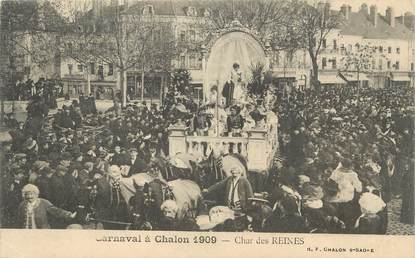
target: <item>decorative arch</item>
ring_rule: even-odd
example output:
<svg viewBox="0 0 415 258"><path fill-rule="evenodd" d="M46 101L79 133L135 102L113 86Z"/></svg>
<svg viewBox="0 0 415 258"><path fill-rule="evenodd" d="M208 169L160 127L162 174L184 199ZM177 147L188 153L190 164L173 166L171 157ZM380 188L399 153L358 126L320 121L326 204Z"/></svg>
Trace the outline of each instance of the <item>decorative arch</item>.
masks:
<svg viewBox="0 0 415 258"><path fill-rule="evenodd" d="M225 82L230 79L230 75L233 63L238 63L243 74L243 80L246 84L250 78L250 68L252 64L263 63L267 68L269 63L266 49L260 40L250 30L236 26L233 27L218 33L215 38L211 40L207 46L206 64L204 80L204 93L205 97L210 95L210 88L214 85L218 85L218 93L221 94Z"/></svg>

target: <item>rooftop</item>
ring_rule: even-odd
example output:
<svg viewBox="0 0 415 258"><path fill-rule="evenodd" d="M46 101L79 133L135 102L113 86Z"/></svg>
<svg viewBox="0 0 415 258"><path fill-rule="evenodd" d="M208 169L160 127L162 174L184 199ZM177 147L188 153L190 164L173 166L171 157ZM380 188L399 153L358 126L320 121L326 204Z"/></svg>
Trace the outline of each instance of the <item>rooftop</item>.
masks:
<svg viewBox="0 0 415 258"><path fill-rule="evenodd" d="M393 27L387 22L386 18L378 13L377 16L378 21L376 27L370 20L368 15L361 11L350 13L350 18L343 23L340 28L341 34L348 35L352 35L361 36L365 38L378 39L415 39L415 33L409 29L399 21L395 22L395 27Z"/></svg>

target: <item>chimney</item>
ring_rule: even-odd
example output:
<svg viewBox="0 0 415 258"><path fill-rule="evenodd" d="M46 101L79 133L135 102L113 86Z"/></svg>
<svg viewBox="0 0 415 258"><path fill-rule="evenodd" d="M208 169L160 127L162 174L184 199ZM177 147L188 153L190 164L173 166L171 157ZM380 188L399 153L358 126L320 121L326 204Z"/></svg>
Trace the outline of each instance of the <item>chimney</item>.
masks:
<svg viewBox="0 0 415 258"><path fill-rule="evenodd" d="M386 10L386 14L385 12L386 19L391 27L395 27L395 18L394 9L392 7L388 7Z"/></svg>
<svg viewBox="0 0 415 258"><path fill-rule="evenodd" d="M370 8L370 19L374 26L377 27L378 21L378 10L376 5L371 5Z"/></svg>
<svg viewBox="0 0 415 258"><path fill-rule="evenodd" d="M360 8L360 12L364 13L367 17L369 14L369 12L368 7L366 3L363 3Z"/></svg>
<svg viewBox="0 0 415 258"><path fill-rule="evenodd" d="M350 19L350 11L351 7L345 4L343 4L340 9L340 11L347 21L348 20Z"/></svg>

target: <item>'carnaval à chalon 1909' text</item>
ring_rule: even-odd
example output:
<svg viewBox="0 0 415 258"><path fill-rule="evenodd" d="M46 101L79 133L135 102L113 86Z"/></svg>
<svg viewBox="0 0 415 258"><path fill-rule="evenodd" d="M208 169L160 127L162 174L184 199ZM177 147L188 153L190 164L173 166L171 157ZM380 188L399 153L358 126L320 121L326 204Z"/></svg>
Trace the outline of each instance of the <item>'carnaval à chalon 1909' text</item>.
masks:
<svg viewBox="0 0 415 258"><path fill-rule="evenodd" d="M173 235L174 236L157 235L153 237L137 235L138 236L104 236L95 240L101 242L127 242L138 243L145 242L168 243L176 243L183 244L187 243L206 244L214 244L219 241L216 236L195 236L191 238L190 237ZM233 241L223 239L222 242L232 242L238 244L263 244L286 245L304 245L304 238L300 237L281 237L277 236L269 237L257 237L235 236Z"/></svg>

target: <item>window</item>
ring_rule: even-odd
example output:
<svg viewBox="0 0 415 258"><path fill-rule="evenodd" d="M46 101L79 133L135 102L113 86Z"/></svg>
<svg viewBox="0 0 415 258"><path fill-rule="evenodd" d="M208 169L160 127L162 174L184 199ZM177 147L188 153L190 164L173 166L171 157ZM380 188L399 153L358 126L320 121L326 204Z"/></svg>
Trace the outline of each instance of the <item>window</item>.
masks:
<svg viewBox="0 0 415 258"><path fill-rule="evenodd" d="M96 63L92 62L90 64L90 72L91 74L95 74L95 64Z"/></svg>
<svg viewBox="0 0 415 258"><path fill-rule="evenodd" d="M337 42L334 38L333 43L333 49L336 50L337 50Z"/></svg>
<svg viewBox="0 0 415 258"><path fill-rule="evenodd" d="M352 51L352 46L350 43L347 48L347 51L350 52Z"/></svg>
<svg viewBox="0 0 415 258"><path fill-rule="evenodd" d="M390 47L388 47L388 52L389 54L392 53L392 48Z"/></svg>
<svg viewBox="0 0 415 258"><path fill-rule="evenodd" d="M109 76L113 75L114 71L113 72L114 68L112 63L111 63L109 64L108 65L108 74Z"/></svg>
<svg viewBox="0 0 415 258"><path fill-rule="evenodd" d="M322 67L324 70L327 64L327 59L326 58L322 58Z"/></svg>
<svg viewBox="0 0 415 258"><path fill-rule="evenodd" d="M398 70L400 69L400 63L398 60L395 65L395 69Z"/></svg>
<svg viewBox="0 0 415 258"><path fill-rule="evenodd" d="M68 64L68 69L70 76L72 74L73 66L72 64Z"/></svg>
<svg viewBox="0 0 415 258"><path fill-rule="evenodd" d="M396 53L399 54L400 54L400 48L396 48Z"/></svg>
<svg viewBox="0 0 415 258"><path fill-rule="evenodd" d="M143 11L143 15L153 15L154 13L154 9L152 5L146 5L148 6L144 6Z"/></svg>
<svg viewBox="0 0 415 258"><path fill-rule="evenodd" d="M325 48L326 48L327 43L326 45L326 39L323 39L322 43L322 47Z"/></svg>
<svg viewBox="0 0 415 258"><path fill-rule="evenodd" d="M180 57L180 65L179 63L180 67L181 68L185 68L186 66L185 60L185 56L183 55L181 56Z"/></svg>
<svg viewBox="0 0 415 258"><path fill-rule="evenodd" d="M379 59L379 63L378 61L379 65L378 68L379 66L379 70L382 70L383 68L383 63L382 59Z"/></svg>
<svg viewBox="0 0 415 258"><path fill-rule="evenodd" d="M381 46L379 46L379 53L383 53L383 47Z"/></svg>
<svg viewBox="0 0 415 258"><path fill-rule="evenodd" d="M387 69L390 69L391 67L391 61L387 61Z"/></svg>
<svg viewBox="0 0 415 258"><path fill-rule="evenodd" d="M98 68L98 75L100 79L104 79L104 72L103 65L100 65Z"/></svg>
<svg viewBox="0 0 415 258"><path fill-rule="evenodd" d="M180 31L180 33L179 37L180 41L184 42L186 38L186 32L184 31Z"/></svg>
<svg viewBox="0 0 415 258"><path fill-rule="evenodd" d="M82 64L78 64L77 66L78 72L83 72L83 65Z"/></svg>
<svg viewBox="0 0 415 258"><path fill-rule="evenodd" d="M188 30L188 40L191 41L195 41L196 39L196 32L194 30L190 30L189 32Z"/></svg>
<svg viewBox="0 0 415 258"><path fill-rule="evenodd" d="M411 71L414 71L415 70L414 65L414 63L411 63Z"/></svg>
<svg viewBox="0 0 415 258"><path fill-rule="evenodd" d="M372 69L376 69L376 60L373 59L372 62Z"/></svg>
<svg viewBox="0 0 415 258"><path fill-rule="evenodd" d="M336 69L337 68L336 59L337 58L333 58L332 61L332 69Z"/></svg>
<svg viewBox="0 0 415 258"><path fill-rule="evenodd" d="M195 53L191 53L189 56L189 68L195 69L198 68L197 65L197 55Z"/></svg>
<svg viewBox="0 0 415 258"><path fill-rule="evenodd" d="M412 49L412 55L415 55L415 49Z"/></svg>
<svg viewBox="0 0 415 258"><path fill-rule="evenodd" d="M291 52L288 52L286 56L287 60L287 63L290 65L292 65L294 56L293 52L289 51Z"/></svg>

